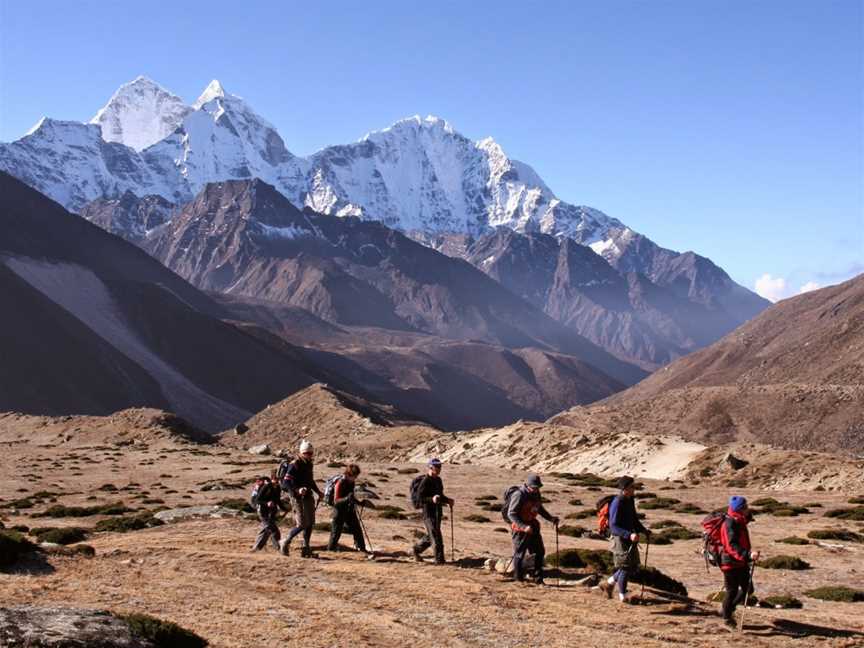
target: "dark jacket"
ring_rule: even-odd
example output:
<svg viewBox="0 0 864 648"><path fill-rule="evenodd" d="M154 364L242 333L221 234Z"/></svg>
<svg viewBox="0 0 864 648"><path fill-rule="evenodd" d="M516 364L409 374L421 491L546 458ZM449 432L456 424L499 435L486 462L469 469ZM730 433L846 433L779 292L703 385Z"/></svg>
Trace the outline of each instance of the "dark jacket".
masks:
<svg viewBox="0 0 864 648"><path fill-rule="evenodd" d="M420 484L419 489L419 494L423 507L424 512L429 515L436 515L443 505L452 501L444 495L443 482L440 476L427 475ZM438 504L433 503L433 497L438 494L440 497Z"/></svg>
<svg viewBox="0 0 864 648"><path fill-rule="evenodd" d="M299 497L299 489L305 487L318 494L320 498L323 494L315 482L313 474L313 462L304 459L301 457L294 460L289 466L285 475L284 483L295 497Z"/></svg>
<svg viewBox="0 0 864 648"><path fill-rule="evenodd" d="M275 481L266 480L260 487L258 493L258 510L261 515L275 515L278 509L282 509L284 511L288 511L287 506L283 503L281 498L282 490L278 483Z"/></svg>
<svg viewBox="0 0 864 648"><path fill-rule="evenodd" d="M611 534L629 540L632 533L648 533L648 531L644 526L639 519L636 511L634 498L618 495L612 501L609 506L609 526Z"/></svg>
<svg viewBox="0 0 864 648"><path fill-rule="evenodd" d="M555 519L545 508L542 503L540 491L530 492L524 484L511 497L509 507L506 515L511 522L511 529L516 532L524 531L526 527L530 527L536 520L538 514L550 522Z"/></svg>
<svg viewBox="0 0 864 648"><path fill-rule="evenodd" d="M721 528L721 539L722 543L721 558L721 570L728 571L747 567L751 557L751 547L748 528L748 517L730 508Z"/></svg>

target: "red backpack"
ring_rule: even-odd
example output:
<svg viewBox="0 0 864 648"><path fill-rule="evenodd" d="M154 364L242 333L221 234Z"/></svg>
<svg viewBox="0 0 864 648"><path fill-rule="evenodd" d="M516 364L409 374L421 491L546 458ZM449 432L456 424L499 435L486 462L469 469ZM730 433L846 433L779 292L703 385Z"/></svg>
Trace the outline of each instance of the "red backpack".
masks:
<svg viewBox="0 0 864 648"><path fill-rule="evenodd" d="M720 566L721 561L722 541L722 528L726 518L726 513L722 511L718 511L708 515L702 520L701 524L703 531L703 548L702 552L706 563L706 569L709 564L715 566Z"/></svg>
<svg viewBox="0 0 864 648"><path fill-rule="evenodd" d="M610 532L609 515L609 509L613 500L617 496L613 495L608 495L601 498L596 504L597 524L597 532L604 537L608 537Z"/></svg>

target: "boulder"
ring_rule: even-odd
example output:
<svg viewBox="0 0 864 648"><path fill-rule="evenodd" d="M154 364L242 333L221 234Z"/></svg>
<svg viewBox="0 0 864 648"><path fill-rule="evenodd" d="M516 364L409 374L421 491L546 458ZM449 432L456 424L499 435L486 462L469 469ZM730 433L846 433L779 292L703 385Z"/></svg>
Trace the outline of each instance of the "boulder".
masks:
<svg viewBox="0 0 864 648"><path fill-rule="evenodd" d="M236 435L242 435L246 433L249 429L247 425L243 423L239 423L234 427L234 431Z"/></svg>
<svg viewBox="0 0 864 648"><path fill-rule="evenodd" d="M8 608L0 608L0 645L10 648L152 648L155 644L134 635L128 623L106 611L53 607L17 606Z"/></svg>
<svg viewBox="0 0 864 648"><path fill-rule="evenodd" d="M749 464L749 461L739 458L735 456L731 453L727 453L724 458L723 462L734 470L739 470L745 467Z"/></svg>
<svg viewBox="0 0 864 648"><path fill-rule="evenodd" d="M170 509L160 511L154 514L155 518L165 523L170 523L193 519L208 518L221 518L236 517L240 515L242 511L227 508L216 505L210 506L201 506Z"/></svg>
<svg viewBox="0 0 864 648"><path fill-rule="evenodd" d="M261 455L270 455L272 451L269 444L262 444L260 445L252 446L247 449L250 454Z"/></svg>

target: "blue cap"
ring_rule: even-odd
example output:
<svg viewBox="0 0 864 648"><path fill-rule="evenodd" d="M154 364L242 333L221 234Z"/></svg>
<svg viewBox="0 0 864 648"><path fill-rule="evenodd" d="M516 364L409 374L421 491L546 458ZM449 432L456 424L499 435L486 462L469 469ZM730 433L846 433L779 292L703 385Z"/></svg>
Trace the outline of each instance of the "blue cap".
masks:
<svg viewBox="0 0 864 648"><path fill-rule="evenodd" d="M443 464L442 463L440 459L436 457L437 458L432 458L428 460L427 466L430 467L439 467Z"/></svg>
<svg viewBox="0 0 864 648"><path fill-rule="evenodd" d="M735 512L739 512L747 507L747 501L745 497L736 495L731 497L729 501L729 508Z"/></svg>

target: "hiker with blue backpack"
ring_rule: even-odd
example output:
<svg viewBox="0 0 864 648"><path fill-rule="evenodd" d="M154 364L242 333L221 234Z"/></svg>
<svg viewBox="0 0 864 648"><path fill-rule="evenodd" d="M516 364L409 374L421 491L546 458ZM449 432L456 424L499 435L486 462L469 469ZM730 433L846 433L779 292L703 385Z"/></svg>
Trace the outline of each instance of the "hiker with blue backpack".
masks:
<svg viewBox="0 0 864 648"><path fill-rule="evenodd" d="M502 507L502 515L511 525L511 537L513 548L512 566L515 581L524 582L524 574L523 563L527 552L534 555L534 582L539 585L544 584L544 573L545 549L538 519L538 515L555 525L557 534L559 518L549 513L543 505L540 491L543 482L537 474L529 474L523 486L512 486L506 490Z"/></svg>
<svg viewBox="0 0 864 648"><path fill-rule="evenodd" d="M421 509L426 533L413 548L414 559L418 562L423 562L422 554L425 550L434 545L434 562L438 565L445 564L445 553L441 525L444 504L450 506L450 513L452 521L452 508L455 501L444 494L443 482L440 476L442 468L442 461L437 458L431 458L427 464L426 474L415 477L411 482L410 493L412 504L415 508Z"/></svg>
<svg viewBox="0 0 864 648"><path fill-rule="evenodd" d="M638 546L640 532L650 537L651 531L644 526L639 519L635 505L635 481L632 477L624 476L617 481L619 492L608 505L608 526L610 534L610 548L613 556L614 572L612 576L600 583L600 589L611 599L617 584L619 602L624 603L630 601L627 597L627 587L629 578L638 572L640 565L640 558Z"/></svg>
<svg viewBox="0 0 864 648"><path fill-rule="evenodd" d="M280 549L280 531L277 525L277 517L279 509L287 513L288 509L281 499L282 492L277 479L277 472L274 468L269 477L264 476L257 478L250 498L250 504L256 509L261 523L261 527L251 551L259 551L263 549L269 539L277 550Z"/></svg>
<svg viewBox="0 0 864 648"><path fill-rule="evenodd" d="M325 486L324 497L326 503L333 508L329 542L327 547L328 551L339 551L338 543L344 527L352 533L357 550L366 553L368 557L372 558L372 553L367 550L362 526L356 508L366 506L367 502L355 496L355 489L356 479L361 472L360 467L355 464L348 464L341 476L337 475L330 479Z"/></svg>
<svg viewBox="0 0 864 648"><path fill-rule="evenodd" d="M300 456L290 462L283 462L280 466L278 473L282 489L288 493L295 513L295 525L281 543L280 548L283 554L288 555L291 541L299 534L303 533L303 546L301 550L301 558L314 558L310 543L314 524L317 505L313 494L318 494L319 501L323 495L315 481L313 472L314 460L314 450L312 445L309 441L305 440L300 443Z"/></svg>

